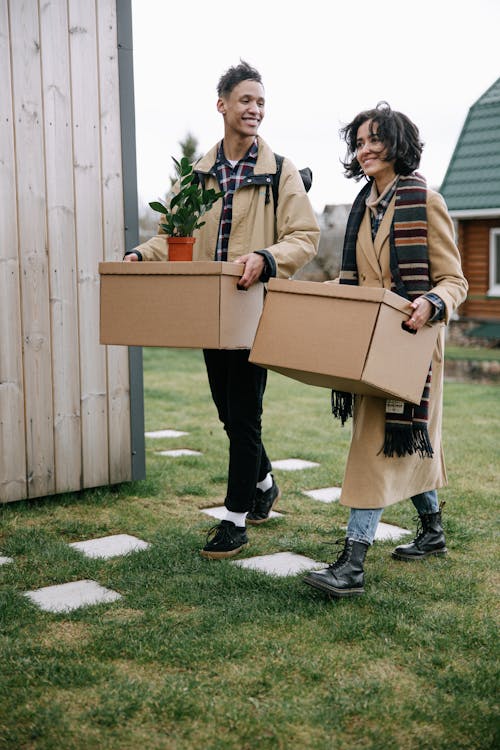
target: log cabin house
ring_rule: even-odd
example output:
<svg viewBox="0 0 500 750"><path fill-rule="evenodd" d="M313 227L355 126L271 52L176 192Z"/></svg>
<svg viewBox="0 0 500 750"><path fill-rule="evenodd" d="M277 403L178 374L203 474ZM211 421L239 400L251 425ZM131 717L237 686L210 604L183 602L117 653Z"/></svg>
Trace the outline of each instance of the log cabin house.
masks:
<svg viewBox="0 0 500 750"><path fill-rule="evenodd" d="M471 107L458 140L440 190L445 199L452 217L456 223L458 244L461 253L464 272L469 282L469 292L466 300L460 309L461 319L478 324L471 327L468 334L474 337L500 341L500 79L499 77Z"/></svg>

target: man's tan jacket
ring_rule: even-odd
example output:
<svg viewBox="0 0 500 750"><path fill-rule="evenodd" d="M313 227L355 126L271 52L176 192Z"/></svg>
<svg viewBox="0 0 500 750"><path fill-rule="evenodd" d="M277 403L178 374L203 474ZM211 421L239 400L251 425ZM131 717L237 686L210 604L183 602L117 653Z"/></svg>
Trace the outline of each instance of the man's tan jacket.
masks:
<svg viewBox="0 0 500 750"><path fill-rule="evenodd" d="M257 185L252 182L247 185L243 184L233 195L232 220L227 259L231 261L249 252L266 250L273 259L276 269L276 276L288 278L313 258L317 251L320 232L316 218L298 171L286 157L283 162L279 188L279 199L275 217L271 182ZM222 202L221 198L204 217L205 225L195 232L194 260L214 260L217 243ZM141 254L144 261L168 260L167 244L165 235L159 226L158 234L136 248ZM220 190L216 178L213 174L219 143L195 164L195 171L205 174L205 187ZM276 164L273 152L259 136L258 141L259 150L253 176L276 173Z"/></svg>

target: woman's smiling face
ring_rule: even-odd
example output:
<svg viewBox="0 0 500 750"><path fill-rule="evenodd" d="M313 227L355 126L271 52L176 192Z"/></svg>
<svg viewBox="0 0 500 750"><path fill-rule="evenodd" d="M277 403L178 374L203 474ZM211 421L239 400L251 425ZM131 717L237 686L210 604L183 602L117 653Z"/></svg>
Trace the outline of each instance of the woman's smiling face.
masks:
<svg viewBox="0 0 500 750"><path fill-rule="evenodd" d="M378 131L378 123L371 120L366 120L358 129L356 141L356 157L366 176L375 179L379 193L395 178L394 161L386 161L387 148L377 135Z"/></svg>

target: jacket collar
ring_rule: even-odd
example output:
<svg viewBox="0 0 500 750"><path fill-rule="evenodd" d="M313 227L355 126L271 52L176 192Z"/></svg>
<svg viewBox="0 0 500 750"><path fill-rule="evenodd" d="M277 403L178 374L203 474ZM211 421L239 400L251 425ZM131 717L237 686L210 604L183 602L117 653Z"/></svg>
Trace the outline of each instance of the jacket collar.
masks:
<svg viewBox="0 0 500 750"><path fill-rule="evenodd" d="M389 238L394 212L395 194L389 204L378 230L375 240L372 239L369 209L366 210L359 229L358 238L358 246L361 251L377 276L381 276L381 254L383 249Z"/></svg>
<svg viewBox="0 0 500 750"><path fill-rule="evenodd" d="M257 136L258 144L258 154L256 164L254 170L254 175L263 174L272 174L276 173L276 163L273 151L270 148L260 136ZM195 171L213 175L215 171L215 165L218 151L221 141L218 141L195 165Z"/></svg>

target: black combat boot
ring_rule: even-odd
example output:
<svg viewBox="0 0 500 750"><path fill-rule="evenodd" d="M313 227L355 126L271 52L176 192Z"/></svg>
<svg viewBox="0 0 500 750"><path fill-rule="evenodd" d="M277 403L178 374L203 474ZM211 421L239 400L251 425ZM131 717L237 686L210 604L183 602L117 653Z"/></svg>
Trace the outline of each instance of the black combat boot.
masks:
<svg viewBox="0 0 500 750"><path fill-rule="evenodd" d="M325 569L311 572L303 579L305 583L321 590L333 597L355 596L364 594L364 580L363 565L369 544L345 538L344 547L337 560Z"/></svg>
<svg viewBox="0 0 500 750"><path fill-rule="evenodd" d="M441 517L441 513L444 503L442 503L438 512L419 515L416 536L412 542L408 544L398 546L392 553L393 559L408 561L419 560L432 555L443 555L447 553Z"/></svg>

